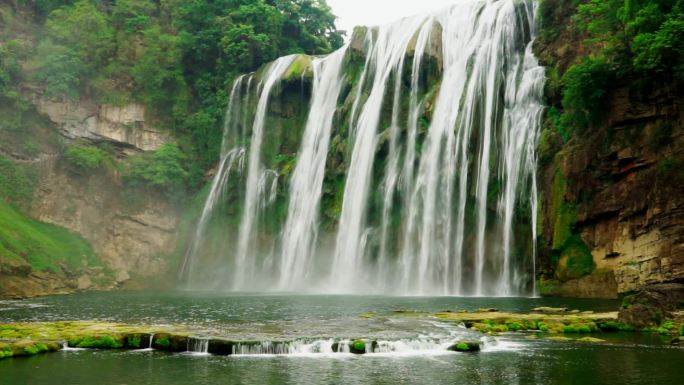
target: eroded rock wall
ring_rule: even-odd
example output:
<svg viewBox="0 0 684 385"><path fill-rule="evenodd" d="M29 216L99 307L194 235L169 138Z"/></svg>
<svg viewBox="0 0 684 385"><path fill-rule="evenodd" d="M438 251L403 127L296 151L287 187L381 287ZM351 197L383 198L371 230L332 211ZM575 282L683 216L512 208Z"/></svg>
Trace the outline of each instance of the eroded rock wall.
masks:
<svg viewBox="0 0 684 385"><path fill-rule="evenodd" d="M540 149L543 162L539 175L540 186L543 192L541 206L542 235L540 259L543 279L552 283L548 293L584 297L613 297L659 283L684 282L684 124L683 101L674 84L660 84L655 80L648 85L624 77L612 85L606 108L602 113L602 123L575 134L565 144L558 135L544 133ZM584 47L573 40L571 34L564 30L555 40L536 45L536 52L551 74L562 71L586 53ZM568 257L580 265L579 274L568 274ZM568 238L581 246L572 250L563 247ZM580 256L585 246L590 256L582 262ZM557 104L558 100L549 100L550 104Z"/></svg>
<svg viewBox="0 0 684 385"><path fill-rule="evenodd" d="M163 195L150 191L139 191L124 187L116 175L104 172L87 175L76 173L62 162L56 160L42 164L41 180L29 212L31 216L41 221L61 226L80 234L91 243L95 251L109 269L113 270L117 283L125 282L133 276L140 278L152 278L167 273L166 257L173 253L176 243L178 215Z"/></svg>

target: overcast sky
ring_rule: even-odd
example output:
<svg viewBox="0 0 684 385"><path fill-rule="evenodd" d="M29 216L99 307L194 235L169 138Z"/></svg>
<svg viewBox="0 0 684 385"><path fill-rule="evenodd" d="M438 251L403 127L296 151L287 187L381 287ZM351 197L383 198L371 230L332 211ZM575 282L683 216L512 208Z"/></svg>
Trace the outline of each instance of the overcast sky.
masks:
<svg viewBox="0 0 684 385"><path fill-rule="evenodd" d="M385 24L404 17L427 12L443 8L455 3L455 0L326 0L332 9L334 14L338 16L337 28L349 31L350 34L354 26L361 25L372 26Z"/></svg>

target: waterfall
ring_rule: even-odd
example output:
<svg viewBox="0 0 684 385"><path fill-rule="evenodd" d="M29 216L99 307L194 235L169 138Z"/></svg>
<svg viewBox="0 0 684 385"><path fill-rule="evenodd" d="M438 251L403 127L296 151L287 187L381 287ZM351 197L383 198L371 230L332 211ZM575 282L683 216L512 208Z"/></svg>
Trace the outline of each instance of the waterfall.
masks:
<svg viewBox="0 0 684 385"><path fill-rule="evenodd" d="M535 294L537 218L536 150L543 107L541 103L545 74L531 50L535 35L535 0L461 0L446 10L407 18L378 28L358 29L348 44L326 57L290 56L281 58L256 73L236 79L232 88L226 114L222 155L180 273L195 287L235 290L442 295L510 296ZM227 225L212 244L208 229L221 204L228 207L236 226ZM219 245L203 252L206 245ZM294 72L298 82L289 81Z"/></svg>
<svg viewBox="0 0 684 385"><path fill-rule="evenodd" d="M255 263L253 256L248 255L254 241L254 232L260 194L264 189L259 187L265 179L261 177L263 171L260 156L264 133L267 109L271 92L273 88L293 62L296 57L289 56L278 59L270 65L264 78L263 83L259 85L260 92L252 132L249 152L244 209L240 226L233 280L233 289L244 289L254 275Z"/></svg>
<svg viewBox="0 0 684 385"><path fill-rule="evenodd" d="M280 288L290 289L305 281L310 271L310 261L316 250L317 222L319 206L325 173L325 168L334 115L344 79L342 75L342 66L346 53L346 47L327 57L313 60L313 86L312 103L297 163L290 186L288 216L282 235L283 241L280 274Z"/></svg>
<svg viewBox="0 0 684 385"><path fill-rule="evenodd" d="M377 130L380 119L381 110L389 77L403 59L408 45L415 32L424 22L424 18L407 18L379 30L377 40L368 54L371 58L369 64L375 71L372 88L353 130L356 134L344 192L344 198L333 263L331 279L336 290L346 291L354 287L358 279L366 279L363 264L365 251L362 247L365 230L365 214L375 151L377 143Z"/></svg>

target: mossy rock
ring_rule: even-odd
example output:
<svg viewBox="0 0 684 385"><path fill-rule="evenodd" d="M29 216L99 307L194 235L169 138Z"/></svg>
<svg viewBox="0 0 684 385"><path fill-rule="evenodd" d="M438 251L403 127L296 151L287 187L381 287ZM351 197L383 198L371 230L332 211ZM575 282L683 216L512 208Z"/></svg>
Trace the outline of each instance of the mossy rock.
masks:
<svg viewBox="0 0 684 385"><path fill-rule="evenodd" d="M602 339L591 337L583 337L577 340L581 342L594 343L604 343L607 341Z"/></svg>
<svg viewBox="0 0 684 385"><path fill-rule="evenodd" d="M361 355L362 354L371 353L375 351L378 345L377 341L365 340L361 339L357 339L349 343L349 353ZM339 352L339 344L337 350ZM333 351L337 351L334 348Z"/></svg>
<svg viewBox="0 0 684 385"><path fill-rule="evenodd" d="M283 75L282 80L286 82L294 80L299 80L303 78L311 79L313 76L313 69L312 60L310 56L304 55L297 55L293 62Z"/></svg>
<svg viewBox="0 0 684 385"><path fill-rule="evenodd" d="M133 334L129 334L125 336L125 348L130 349L146 349L151 348L150 344L150 340L151 334L141 333L135 333Z"/></svg>
<svg viewBox="0 0 684 385"><path fill-rule="evenodd" d="M63 347L59 344L54 342L28 341L19 341L12 343L4 343L0 344L0 358L16 357L21 356L29 356L49 352L59 351Z"/></svg>
<svg viewBox="0 0 684 385"><path fill-rule="evenodd" d="M447 350L455 352L476 352L480 351L481 347L479 342L473 341L460 341L448 347Z"/></svg>
<svg viewBox="0 0 684 385"><path fill-rule="evenodd" d="M539 307L532 310L534 312L546 314L559 314L566 313L570 310L567 308L563 308L543 307Z"/></svg>
<svg viewBox="0 0 684 385"><path fill-rule="evenodd" d="M100 349L120 349L124 347L125 343L125 338L121 336L102 335L104 336L90 336L74 337L68 340L68 346L77 348Z"/></svg>
<svg viewBox="0 0 684 385"><path fill-rule="evenodd" d="M584 277L592 273L596 268L591 252L587 245L583 242L579 236L573 236L566 244L561 252L556 272L556 276L563 282Z"/></svg>
<svg viewBox="0 0 684 385"><path fill-rule="evenodd" d="M187 336L172 334L165 333L155 334L153 341L153 348L160 350L171 352L183 352L187 351L188 342L188 338Z"/></svg>
<svg viewBox="0 0 684 385"><path fill-rule="evenodd" d="M598 328L603 332L617 332L622 331L627 332L631 332L635 330L634 326L629 325L616 321L607 321L598 324Z"/></svg>
<svg viewBox="0 0 684 385"><path fill-rule="evenodd" d="M366 352L366 342L363 340L353 340L349 345L350 352L354 354L365 354Z"/></svg>
<svg viewBox="0 0 684 385"><path fill-rule="evenodd" d="M506 325L509 331L519 331L528 329L526 327L526 326L521 323L516 321L511 321L513 322L507 322Z"/></svg>

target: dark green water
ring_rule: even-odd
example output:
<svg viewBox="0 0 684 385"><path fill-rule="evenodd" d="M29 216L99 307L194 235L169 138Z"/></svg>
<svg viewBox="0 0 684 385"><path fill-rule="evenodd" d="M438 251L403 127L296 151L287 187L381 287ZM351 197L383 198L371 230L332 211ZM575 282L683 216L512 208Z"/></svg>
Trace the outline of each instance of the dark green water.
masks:
<svg viewBox="0 0 684 385"><path fill-rule="evenodd" d="M104 320L130 322L203 323L231 321L259 321L308 319L317 320L334 319L372 312L383 314L402 309L407 309L430 312L465 309L471 311L484 307L510 311L524 312L540 306L563 307L586 310L611 311L618 308L619 301L603 300L548 298L471 298L449 297L397 297L375 296L279 295L229 295L218 293L165 292L159 293L137 292L112 292L108 293L88 293L47 297L22 301L0 301L0 321L24 320L30 321L69 320Z"/></svg>
<svg viewBox="0 0 684 385"><path fill-rule="evenodd" d="M562 306L587 310L611 310L617 307L616 302L559 299L413 298L330 296L279 296L172 293L91 293L29 300L0 302L0 322L93 319L138 322L153 324L180 323L194 326L198 336L211 335L250 339L337 338L369 337L385 341L393 347L384 352L364 355L301 352L285 355L254 355L221 357L202 354L169 354L157 351L108 351L71 350L39 356L0 360L0 384L345 384L683 384L684 349L670 347L658 335L618 334L596 336L609 340L603 344L552 341L539 338L533 333L510 333L495 337L484 337L452 324L445 324L433 319L399 316L393 311L401 309L432 311L495 307L502 310L525 311L538 306ZM475 355L445 352L443 343L462 338L480 339L485 349ZM371 320L357 317L371 311L376 314Z"/></svg>

